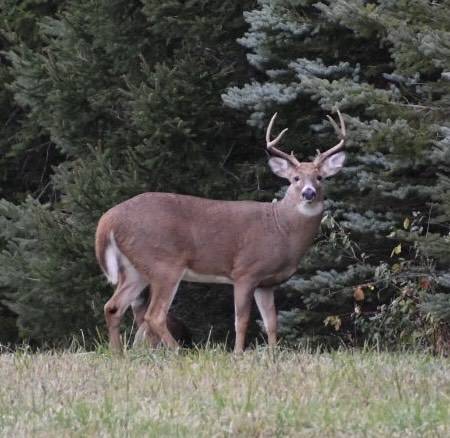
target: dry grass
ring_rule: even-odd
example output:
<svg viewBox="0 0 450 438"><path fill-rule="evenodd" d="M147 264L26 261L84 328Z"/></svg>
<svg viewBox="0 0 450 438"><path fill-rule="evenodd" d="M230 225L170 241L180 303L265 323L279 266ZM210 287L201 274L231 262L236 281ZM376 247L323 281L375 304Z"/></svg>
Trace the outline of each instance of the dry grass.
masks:
<svg viewBox="0 0 450 438"><path fill-rule="evenodd" d="M270 436L303 436L307 437L348 436L450 436L450 369L448 360L417 354L396 354L339 352L328 354L313 354L304 352L255 350L237 357L218 348L186 352L175 354L162 351L129 353L123 357L113 357L106 351L93 352L37 353L21 352L0 354L0 435L10 437L36 436L45 437L80 436L84 437L165 436L219 437L228 435L249 437Z"/></svg>

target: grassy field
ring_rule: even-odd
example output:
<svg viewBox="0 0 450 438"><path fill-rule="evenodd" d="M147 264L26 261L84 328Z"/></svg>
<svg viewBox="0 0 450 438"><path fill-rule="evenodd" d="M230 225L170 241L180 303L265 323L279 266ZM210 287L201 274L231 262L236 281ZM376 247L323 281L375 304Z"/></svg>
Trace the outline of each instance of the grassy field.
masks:
<svg viewBox="0 0 450 438"><path fill-rule="evenodd" d="M307 353L282 350L271 352L262 349L250 351L241 356L235 356L218 348L175 353L161 351L149 352L131 352L122 357L115 357L102 350L95 352L35 353L25 352L0 354L0 435L7 437L35 436L40 437L74 436L78 437L175 436L210 437L233 436L255 437L290 436L314 437L380 436L450 436L450 363L447 359L418 354L393 354L370 352Z"/></svg>

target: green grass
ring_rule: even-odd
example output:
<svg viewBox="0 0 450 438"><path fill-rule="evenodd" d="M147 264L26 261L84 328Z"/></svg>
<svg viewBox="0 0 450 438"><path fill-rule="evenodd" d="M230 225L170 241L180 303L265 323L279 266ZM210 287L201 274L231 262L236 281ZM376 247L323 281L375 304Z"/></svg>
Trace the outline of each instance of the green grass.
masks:
<svg viewBox="0 0 450 438"><path fill-rule="evenodd" d="M450 364L447 359L418 354L393 354L370 352L356 352L312 353L281 350L270 352L263 349L252 350L241 356L235 356L219 348L175 353L160 350L152 352L135 351L116 358L103 349L92 353L83 352L43 353L20 352L0 354L0 435L7 437L35 436L40 437L77 436L81 437L170 436L212 437L233 436L255 437L290 436L320 437L335 436L399 436L450 436Z"/></svg>

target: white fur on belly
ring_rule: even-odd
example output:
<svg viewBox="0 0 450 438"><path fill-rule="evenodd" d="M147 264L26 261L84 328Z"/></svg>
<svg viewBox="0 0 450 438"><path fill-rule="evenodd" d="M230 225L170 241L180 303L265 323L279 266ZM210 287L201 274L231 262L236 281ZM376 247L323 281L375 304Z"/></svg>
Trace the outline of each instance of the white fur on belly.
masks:
<svg viewBox="0 0 450 438"><path fill-rule="evenodd" d="M194 282L203 283L219 283L232 284L232 280L228 278L223 276L210 275L197 273L189 269L186 269L182 278L182 281Z"/></svg>

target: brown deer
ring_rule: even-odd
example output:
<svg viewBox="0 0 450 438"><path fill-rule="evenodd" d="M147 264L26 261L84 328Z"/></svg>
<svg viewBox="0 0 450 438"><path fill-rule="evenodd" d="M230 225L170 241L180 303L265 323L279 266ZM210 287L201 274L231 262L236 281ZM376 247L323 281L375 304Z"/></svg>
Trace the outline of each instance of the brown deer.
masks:
<svg viewBox="0 0 450 438"><path fill-rule="evenodd" d="M338 110L340 129L329 115L329 120L341 139L337 145L319 155L311 162L300 162L291 154L285 153L275 147L287 129L283 130L274 140L270 140L270 134L276 115L272 117L266 132L267 151L271 155L269 166L275 174L288 180L290 184L283 199L279 202L221 201L168 193L144 193L115 206L103 215L99 222L96 235L96 253L99 264L111 283L118 286L104 308L111 348L118 350L121 346L119 326L123 314L130 305L134 308L140 293L147 285L151 286L151 301L136 335L138 339L147 338L152 345L157 345L160 340L168 347L176 348L178 344L168 329L167 314L180 282L185 281L213 283L228 283L234 285L235 321L235 352L243 352L253 295L261 314L268 337L269 347L276 344L277 317L274 302L274 287L285 281L296 272L300 260L311 245L320 225L324 207L323 180L341 170L345 160L344 148L346 133L343 117Z"/></svg>

